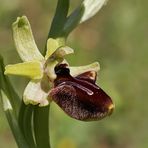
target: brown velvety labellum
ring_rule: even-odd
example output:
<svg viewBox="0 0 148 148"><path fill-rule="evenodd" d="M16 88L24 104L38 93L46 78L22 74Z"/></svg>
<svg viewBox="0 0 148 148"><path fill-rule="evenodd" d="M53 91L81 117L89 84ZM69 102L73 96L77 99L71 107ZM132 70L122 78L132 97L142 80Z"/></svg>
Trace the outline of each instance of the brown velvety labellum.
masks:
<svg viewBox="0 0 148 148"><path fill-rule="evenodd" d="M87 121L94 120L98 120L103 118L106 116L111 114L113 110L114 106L112 101L110 97L99 87L95 84L96 78L96 73L94 72L87 72L80 75L76 77L72 77L69 72L69 69L63 64L57 67L56 67L55 71L57 75L57 79L54 82L54 87L51 91L50 94L53 99L62 109L66 113L73 118L80 120Z"/></svg>

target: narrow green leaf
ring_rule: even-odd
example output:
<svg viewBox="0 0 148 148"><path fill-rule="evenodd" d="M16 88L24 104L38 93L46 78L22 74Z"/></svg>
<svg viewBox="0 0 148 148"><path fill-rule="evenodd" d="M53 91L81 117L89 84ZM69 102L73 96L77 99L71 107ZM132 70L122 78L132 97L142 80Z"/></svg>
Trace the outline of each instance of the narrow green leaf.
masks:
<svg viewBox="0 0 148 148"><path fill-rule="evenodd" d="M6 76L8 74L15 75L24 76L28 77L32 79L41 79L43 75L43 66L41 62L35 61L29 61L31 62L17 63L19 64L7 65L5 68L5 72Z"/></svg>
<svg viewBox="0 0 148 148"><path fill-rule="evenodd" d="M9 78L8 77L4 75L4 65L2 57L0 55L0 89L2 89L8 97L13 109L15 114L17 115L19 111L20 105L21 100L15 91L11 83L10 82Z"/></svg>
<svg viewBox="0 0 148 148"><path fill-rule="evenodd" d="M34 39L32 32L31 27L28 20L26 16L21 16L23 17L18 17L16 21L17 22L14 22L12 26L13 28L13 36L18 53L23 61L42 60L44 59L40 52L39 51L35 42Z"/></svg>
<svg viewBox="0 0 148 148"><path fill-rule="evenodd" d="M76 10L72 12L67 19L63 29L63 35L68 36L68 35L78 24L82 23L87 20L94 16L102 7L105 3L106 5L107 0L84 0L79 7L75 9Z"/></svg>
<svg viewBox="0 0 148 148"><path fill-rule="evenodd" d="M34 137L32 136L34 136L32 123L33 121L33 114L34 106L30 105L27 105L25 108L25 110L23 116L23 130L24 136L26 140L30 147L31 148L36 148L36 143L35 145Z"/></svg>
<svg viewBox="0 0 148 148"><path fill-rule="evenodd" d="M84 0L82 4L82 7L84 7L84 13L80 21L80 23L81 23L89 19L95 15L102 7L102 6L106 4L107 0Z"/></svg>
<svg viewBox="0 0 148 148"><path fill-rule="evenodd" d="M34 106L30 105L25 105L23 101L21 102L21 106L20 108L18 120L19 126L21 130L21 131L23 134L25 139L29 146L29 148L36 148L35 140L34 138L33 123L33 114Z"/></svg>
<svg viewBox="0 0 148 148"><path fill-rule="evenodd" d="M0 90L0 97L2 100L4 111L6 115L8 121L13 134L17 144L19 148L29 148L29 146L26 142L24 137L19 127L16 116L15 115L13 108L10 101L9 102L10 98L8 100L8 97L5 92L1 89Z"/></svg>
<svg viewBox="0 0 148 148"><path fill-rule="evenodd" d="M78 66L74 67L70 67L70 73L72 76L76 76L86 72L89 71L93 71L98 72L100 70L100 66L98 62L94 62L94 63L88 65L82 66L76 67Z"/></svg>
<svg viewBox="0 0 148 148"><path fill-rule="evenodd" d="M63 28L62 32L63 36L67 36L66 37L70 34L70 32L74 30L80 22L85 10L84 6L83 5L75 9L75 11L69 16L68 17Z"/></svg>
<svg viewBox="0 0 148 148"><path fill-rule="evenodd" d="M13 110L12 106L8 98L2 89L0 89L1 98L2 98L3 107L4 111L11 110ZM15 118L16 118L16 117L15 116Z"/></svg>

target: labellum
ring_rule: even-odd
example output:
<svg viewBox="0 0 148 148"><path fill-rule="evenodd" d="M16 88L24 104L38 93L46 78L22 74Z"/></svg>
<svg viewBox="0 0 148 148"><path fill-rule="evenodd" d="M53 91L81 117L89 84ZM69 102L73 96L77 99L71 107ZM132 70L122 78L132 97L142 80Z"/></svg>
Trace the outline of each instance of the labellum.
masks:
<svg viewBox="0 0 148 148"><path fill-rule="evenodd" d="M57 77L54 82L54 88L50 91L50 95L55 102L61 107L64 112L73 118L80 120L86 121L97 120L101 119L111 114L114 108L114 107L113 103L111 99L100 87L95 84L96 82L96 76L98 74L94 71L89 71L81 74L75 77L70 76L70 71L66 64L61 64L55 68L55 72L57 76Z"/></svg>

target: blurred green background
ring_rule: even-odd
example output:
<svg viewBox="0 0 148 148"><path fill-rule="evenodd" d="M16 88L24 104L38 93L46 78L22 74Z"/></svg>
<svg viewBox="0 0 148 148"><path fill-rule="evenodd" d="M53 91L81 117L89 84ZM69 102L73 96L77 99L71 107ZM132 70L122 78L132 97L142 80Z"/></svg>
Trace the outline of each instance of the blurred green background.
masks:
<svg viewBox="0 0 148 148"><path fill-rule="evenodd" d="M61 110L56 104L52 103L51 108L50 125L51 143L53 148L123 148L148 148L148 105L148 71L147 67L148 61L148 0L110 0L106 6L92 19L78 27L69 37L67 45L75 49L75 54L71 55L67 58L71 65L83 65L91 63L95 61L100 61L101 69L98 76L98 83L114 100L116 107L112 116L108 117L103 120L95 122L82 122L72 119L66 115ZM12 34L11 25L15 20L17 16L25 15L29 18L36 41L40 50L43 51L50 24L54 13L56 1L52 0L0 0L0 54L2 54L5 60L5 64L21 62L15 49ZM1 107L0 108L0 148L17 148L6 119ZM12 82L17 92L21 96L28 81L28 79L18 77L10 76ZM79 4L80 0L71 1L71 10Z"/></svg>

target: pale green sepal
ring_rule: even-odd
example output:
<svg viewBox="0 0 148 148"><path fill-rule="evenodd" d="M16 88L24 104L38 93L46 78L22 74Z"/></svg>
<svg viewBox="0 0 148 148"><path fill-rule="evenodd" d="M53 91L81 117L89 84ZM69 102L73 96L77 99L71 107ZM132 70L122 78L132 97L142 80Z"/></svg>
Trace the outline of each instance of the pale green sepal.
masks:
<svg viewBox="0 0 148 148"><path fill-rule="evenodd" d="M71 48L67 46L63 46L63 47L58 48L54 54L54 57L57 58L62 58L66 55L74 53L74 50Z"/></svg>
<svg viewBox="0 0 148 148"><path fill-rule="evenodd" d="M76 76L86 72L89 71L93 71L98 72L100 70L100 66L98 62L94 62L94 63L88 65L76 67L69 67L70 69L70 73L72 76Z"/></svg>
<svg viewBox="0 0 148 148"><path fill-rule="evenodd" d="M17 75L24 76L28 77L32 79L41 79L43 75L43 67L41 62L35 61L30 61L32 62L17 63L19 64L7 65L5 68L5 74L8 75L6 74Z"/></svg>
<svg viewBox="0 0 148 148"><path fill-rule="evenodd" d="M59 44L57 40L55 39L49 38L47 41L47 49L45 59L47 60L56 50L59 46Z"/></svg>
<svg viewBox="0 0 148 148"><path fill-rule="evenodd" d="M26 16L21 16L23 17L18 17L16 21L14 22L12 26L13 28L13 36L18 53L23 61L39 60L43 60L44 58L39 51L35 42L34 39L32 32L31 27L28 20Z"/></svg>
<svg viewBox="0 0 148 148"><path fill-rule="evenodd" d="M28 104L43 106L47 106L49 104L48 97L50 88L45 86L41 86L44 85L46 84L47 81L48 83L49 84L48 80L44 83L43 84L41 80L35 81L31 80L33 81L30 81L25 89L23 96L24 103L27 105Z"/></svg>
<svg viewBox="0 0 148 148"><path fill-rule="evenodd" d="M84 0L82 4L82 7L84 7L84 12L82 17L80 21L80 23L81 23L87 20L95 15L102 7L102 6L106 4L107 0Z"/></svg>

